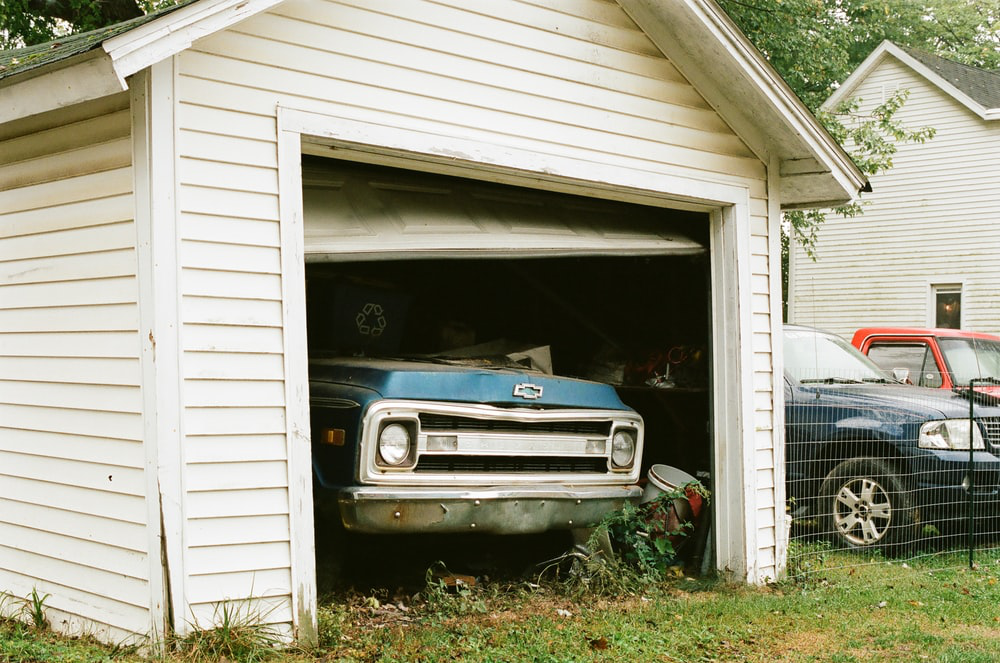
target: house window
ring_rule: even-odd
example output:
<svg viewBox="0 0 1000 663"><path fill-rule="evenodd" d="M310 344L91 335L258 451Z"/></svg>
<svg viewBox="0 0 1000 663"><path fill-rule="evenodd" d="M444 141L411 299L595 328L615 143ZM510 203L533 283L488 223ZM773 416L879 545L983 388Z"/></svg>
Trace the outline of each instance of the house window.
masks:
<svg viewBox="0 0 1000 663"><path fill-rule="evenodd" d="M935 318L934 327L957 329L961 327L961 285L936 285L932 286L933 300L935 308Z"/></svg>

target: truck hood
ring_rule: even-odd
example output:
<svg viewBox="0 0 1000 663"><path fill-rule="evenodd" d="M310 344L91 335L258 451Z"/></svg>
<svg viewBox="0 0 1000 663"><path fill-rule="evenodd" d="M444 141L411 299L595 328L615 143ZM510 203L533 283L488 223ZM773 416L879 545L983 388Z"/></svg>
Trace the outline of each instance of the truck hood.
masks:
<svg viewBox="0 0 1000 663"><path fill-rule="evenodd" d="M528 370L520 370L506 366L494 367L470 366L447 361L373 358L331 358L310 361L310 379L314 391L322 391L322 384L336 384L371 390L388 399L426 400L475 403L544 409L559 408L577 408L630 410L620 399L612 386L578 379L551 376Z"/></svg>
<svg viewBox="0 0 1000 663"><path fill-rule="evenodd" d="M826 384L806 383L801 385L802 390L839 400L846 399L865 407L893 409L899 411L909 411L916 417L928 419L969 418L969 401L967 397L946 390L895 384ZM1000 417L1000 407L978 404L974 406L975 417ZM796 402L804 402L807 398L795 398Z"/></svg>

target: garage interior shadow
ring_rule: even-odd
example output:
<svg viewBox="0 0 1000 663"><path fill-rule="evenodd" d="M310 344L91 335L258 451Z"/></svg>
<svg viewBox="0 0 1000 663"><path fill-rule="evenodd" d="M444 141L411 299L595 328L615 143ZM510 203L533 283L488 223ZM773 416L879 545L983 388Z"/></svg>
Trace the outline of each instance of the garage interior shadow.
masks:
<svg viewBox="0 0 1000 663"><path fill-rule="evenodd" d="M332 330L342 323L336 297L344 286L370 288L393 294L406 321L393 342L397 355L428 353L500 338L524 346L549 346L554 374L614 383L623 401L641 413L646 424L643 477L651 464L664 463L701 476L710 468L709 415L709 289L706 257L655 257L591 257L475 260L457 259L310 264L307 273L310 355L339 353ZM316 519L321 585L331 585L330 573L366 586L420 584L429 565L441 560L453 572L498 577L519 574L568 550L571 541L566 531L530 536L355 536L345 543L334 513L324 513Z"/></svg>
<svg viewBox="0 0 1000 663"><path fill-rule="evenodd" d="M351 349L337 347L335 329L344 323L345 310L336 299L347 289L374 289L395 302L396 309L386 311L404 322L385 333L393 356L423 354L498 340L520 347L548 347L554 374L614 384L622 400L643 415L646 427L642 477L653 463L672 465L700 478L711 488L707 473L711 466L710 419L710 294L708 253L694 256L594 256L590 257L388 260L307 264L309 356L351 353ZM354 536L345 541L336 513L317 511L317 567L321 589L346 584L368 587L421 586L429 566L441 560L451 572L494 577L515 576L570 549L569 532L509 537L480 535ZM704 215L678 213L686 235L708 245L708 222Z"/></svg>

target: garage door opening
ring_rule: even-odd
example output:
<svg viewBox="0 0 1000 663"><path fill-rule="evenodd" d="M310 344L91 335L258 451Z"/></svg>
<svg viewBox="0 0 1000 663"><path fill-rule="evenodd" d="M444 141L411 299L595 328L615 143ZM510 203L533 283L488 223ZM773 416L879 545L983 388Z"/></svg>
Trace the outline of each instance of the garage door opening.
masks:
<svg viewBox="0 0 1000 663"><path fill-rule="evenodd" d="M640 477L654 464L667 464L704 478L711 466L710 409L710 278L707 251L709 227L707 215L570 196L387 168L323 160L307 160L304 176L308 339L310 358L359 355L387 357L504 357L550 374L612 385L622 401L642 416L645 427ZM336 514L327 511L317 516L317 541L323 541ZM541 560L552 552L545 539L535 536L530 545L538 546Z"/></svg>

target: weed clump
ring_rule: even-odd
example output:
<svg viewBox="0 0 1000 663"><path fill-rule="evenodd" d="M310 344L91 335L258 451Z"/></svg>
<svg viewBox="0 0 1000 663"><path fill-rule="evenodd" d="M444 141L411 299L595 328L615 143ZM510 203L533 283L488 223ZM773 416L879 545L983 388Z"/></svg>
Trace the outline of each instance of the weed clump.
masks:
<svg viewBox="0 0 1000 663"><path fill-rule="evenodd" d="M202 628L195 624L195 630L175 642L175 650L184 658L194 661L213 661L226 660L242 663L256 663L270 659L277 654L282 643L280 635L272 625L266 623L266 613L255 609L249 604L226 601L216 605L211 628Z"/></svg>

